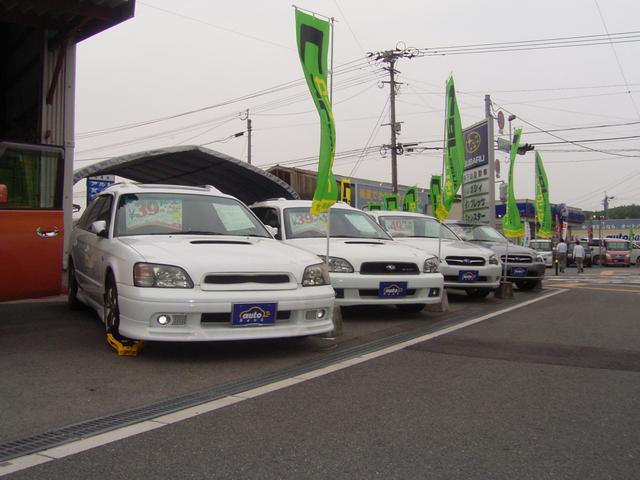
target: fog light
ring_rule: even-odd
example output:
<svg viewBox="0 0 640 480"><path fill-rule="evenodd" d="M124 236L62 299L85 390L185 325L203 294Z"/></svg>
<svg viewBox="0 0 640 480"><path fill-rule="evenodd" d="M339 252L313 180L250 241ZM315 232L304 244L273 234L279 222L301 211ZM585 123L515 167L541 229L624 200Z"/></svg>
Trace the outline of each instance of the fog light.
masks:
<svg viewBox="0 0 640 480"><path fill-rule="evenodd" d="M428 296L431 297L438 297L440 294L440 289L438 288L430 288Z"/></svg>
<svg viewBox="0 0 640 480"><path fill-rule="evenodd" d="M313 310L307 310L305 314L305 319L310 321L313 320L317 320L321 319L325 317L327 313L325 309L315 309Z"/></svg>
<svg viewBox="0 0 640 480"><path fill-rule="evenodd" d="M166 315L159 315L157 318L157 323L164 326L170 324L171 320L170 316Z"/></svg>

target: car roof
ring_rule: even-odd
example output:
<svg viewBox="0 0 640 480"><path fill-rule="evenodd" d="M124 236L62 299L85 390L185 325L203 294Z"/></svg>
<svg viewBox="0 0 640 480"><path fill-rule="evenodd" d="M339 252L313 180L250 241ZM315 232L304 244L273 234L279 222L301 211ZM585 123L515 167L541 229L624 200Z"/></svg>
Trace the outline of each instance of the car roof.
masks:
<svg viewBox="0 0 640 480"><path fill-rule="evenodd" d="M396 210L374 210L365 212L369 214L375 216L383 216L388 215L399 216L416 217L427 218L437 220L436 218L419 212L412 212Z"/></svg>
<svg viewBox="0 0 640 480"><path fill-rule="evenodd" d="M234 198L234 197L223 193L215 187L209 185L201 186L176 185L166 184L145 184L125 182L121 182L110 186L100 193L114 193L118 195L133 193L169 193L192 194L204 194Z"/></svg>
<svg viewBox="0 0 640 480"><path fill-rule="evenodd" d="M309 208L312 204L312 200L290 200L282 198L276 199L271 199L255 203L250 206L251 208L256 207L277 206L283 208L302 208L300 207ZM344 209L357 210L349 204L342 202L337 202L330 208L339 209Z"/></svg>

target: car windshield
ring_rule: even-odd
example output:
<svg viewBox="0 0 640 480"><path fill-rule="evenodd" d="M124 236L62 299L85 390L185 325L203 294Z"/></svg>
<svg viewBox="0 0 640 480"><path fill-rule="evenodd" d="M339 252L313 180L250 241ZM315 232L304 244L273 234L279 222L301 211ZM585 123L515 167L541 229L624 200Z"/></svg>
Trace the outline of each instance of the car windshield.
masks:
<svg viewBox="0 0 640 480"><path fill-rule="evenodd" d="M392 239L387 233L365 213L358 210L351 210L336 208L332 208L330 214L331 229L330 233L331 237L361 238L374 239ZM312 215L307 207L284 208L284 223L287 239L326 237L327 214Z"/></svg>
<svg viewBox="0 0 640 480"><path fill-rule="evenodd" d="M608 250L619 251L630 250L629 242L620 240L621 241L611 241L607 240L606 243L606 247Z"/></svg>
<svg viewBox="0 0 640 480"><path fill-rule="evenodd" d="M483 225L454 224L450 224L451 229L460 237L464 240L469 241L485 241L503 243L507 243L507 239L499 232L495 229L489 226Z"/></svg>
<svg viewBox="0 0 640 480"><path fill-rule="evenodd" d="M203 195L168 193L139 193L122 195L118 204L115 221L115 236L152 235L185 235L189 234L210 235L229 235L270 237L264 226L255 218L245 206L235 199L208 195Z"/></svg>
<svg viewBox="0 0 640 480"><path fill-rule="evenodd" d="M460 240L460 238L445 225L434 219L425 217L413 216L393 216L380 216L379 220L382 226L394 237L402 237L441 238L453 240Z"/></svg>
<svg viewBox="0 0 640 480"><path fill-rule="evenodd" d="M529 247L535 250L542 252L552 252L552 246L551 242L545 241L539 241L534 240L530 241Z"/></svg>

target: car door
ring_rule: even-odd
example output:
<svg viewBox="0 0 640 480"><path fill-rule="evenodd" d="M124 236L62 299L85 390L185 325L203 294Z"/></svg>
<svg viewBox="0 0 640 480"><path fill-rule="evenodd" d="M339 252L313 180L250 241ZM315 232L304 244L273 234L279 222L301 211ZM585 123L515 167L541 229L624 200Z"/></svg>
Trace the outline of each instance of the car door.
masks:
<svg viewBox="0 0 640 480"><path fill-rule="evenodd" d="M0 277L0 301L60 294L62 286L63 244L64 239L63 194L64 161L62 151L58 148L0 142L0 269L3 273Z"/></svg>
<svg viewBox="0 0 640 480"><path fill-rule="evenodd" d="M76 276L79 285L92 300L101 304L104 291L104 274L103 270L105 254L108 254L110 239L101 236L91 230L91 224L96 221L103 220L107 222L107 232L109 232L113 201L113 195L105 194L98 197L92 205L91 210L83 221L82 228L76 236L73 248L76 253L77 262L76 269Z"/></svg>

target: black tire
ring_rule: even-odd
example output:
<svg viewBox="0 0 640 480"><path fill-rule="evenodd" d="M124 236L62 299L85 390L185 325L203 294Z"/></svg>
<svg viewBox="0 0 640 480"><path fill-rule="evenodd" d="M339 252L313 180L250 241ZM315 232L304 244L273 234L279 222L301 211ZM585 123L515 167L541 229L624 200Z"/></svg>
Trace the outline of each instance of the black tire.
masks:
<svg viewBox="0 0 640 480"><path fill-rule="evenodd" d="M420 312L424 309L426 305L424 304L397 304L396 306L401 312L410 313L416 313Z"/></svg>
<svg viewBox="0 0 640 480"><path fill-rule="evenodd" d="M487 288L467 288L465 290L468 296L474 298L478 298L478 299L487 297L492 290Z"/></svg>
<svg viewBox="0 0 640 480"><path fill-rule="evenodd" d="M78 288L76 276L75 272L75 268L72 261L70 259L68 266L68 289L67 302L69 310L78 310L82 308L82 303L78 300L77 296Z"/></svg>
<svg viewBox="0 0 640 480"><path fill-rule="evenodd" d="M519 290L524 290L522 291L530 290L534 289L536 286L538 281L536 280L522 280L514 282Z"/></svg>
<svg viewBox="0 0 640 480"><path fill-rule="evenodd" d="M105 329L107 333L111 333L114 337L118 338L120 337L119 330L119 317L118 294L115 280L112 274L109 274L105 285L104 304L103 308L104 308L103 314Z"/></svg>

